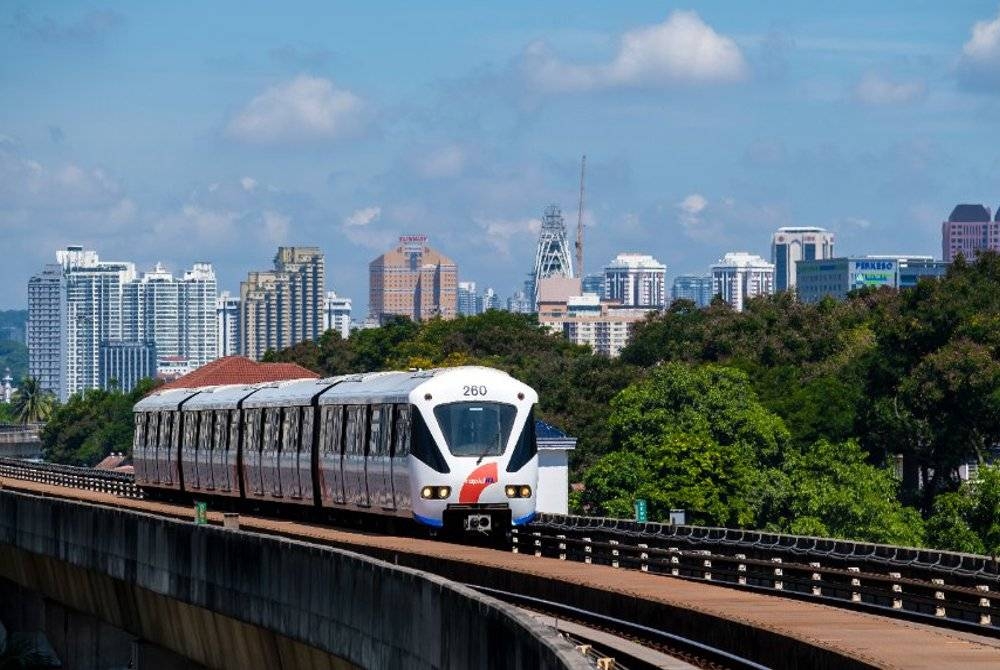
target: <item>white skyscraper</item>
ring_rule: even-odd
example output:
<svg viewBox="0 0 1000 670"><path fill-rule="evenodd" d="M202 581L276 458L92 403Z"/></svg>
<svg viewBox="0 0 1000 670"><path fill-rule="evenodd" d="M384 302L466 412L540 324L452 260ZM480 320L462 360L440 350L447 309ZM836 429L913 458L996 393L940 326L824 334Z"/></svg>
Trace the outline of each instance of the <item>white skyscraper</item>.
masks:
<svg viewBox="0 0 1000 670"><path fill-rule="evenodd" d="M604 297L628 307L662 309L666 303L666 295L665 282L666 266L648 255L625 253L619 255L604 268Z"/></svg>
<svg viewBox="0 0 1000 670"><path fill-rule="evenodd" d="M504 308L500 297L492 287L488 287L484 292L479 301L478 305L480 314L491 309L500 310Z"/></svg>
<svg viewBox="0 0 1000 670"><path fill-rule="evenodd" d="M726 255L712 266L713 292L719 295L737 311L742 311L747 300L753 297L773 293L775 266L759 256L743 252L726 253Z"/></svg>
<svg viewBox="0 0 1000 670"><path fill-rule="evenodd" d="M323 330L334 330L340 333L341 339L348 339L351 332L351 324L352 302L350 298L338 296L335 291L328 291L325 297L323 317Z"/></svg>
<svg viewBox="0 0 1000 670"><path fill-rule="evenodd" d="M63 270L61 265L46 265L42 272L30 278L28 285L28 318L26 326L26 342L29 353L28 375L38 380L41 388L61 398L66 397L61 387L64 380L63 365L65 354L63 347L63 317L66 309Z"/></svg>
<svg viewBox="0 0 1000 670"><path fill-rule="evenodd" d="M181 277L175 277L158 262L152 271L143 273L142 277L125 285L123 305L124 321L123 340L130 342L154 342L158 359L170 359L173 366L182 359L190 368L196 368L218 358L216 300L217 282L211 263L197 263Z"/></svg>
<svg viewBox="0 0 1000 670"><path fill-rule="evenodd" d="M223 291L216 301L216 341L217 353L220 358L226 356L239 355L239 332L240 302L238 297L234 297L227 291Z"/></svg>
<svg viewBox="0 0 1000 670"><path fill-rule="evenodd" d="M472 316L478 314L482 311L482 307L481 298L478 293L476 282L463 282L459 281L457 285L457 313L466 316Z"/></svg>
<svg viewBox="0 0 1000 670"><path fill-rule="evenodd" d="M793 289L796 285L796 262L802 260L820 260L834 258L834 235L822 228L814 227L781 227L772 236L771 259L775 267L774 291L783 291Z"/></svg>

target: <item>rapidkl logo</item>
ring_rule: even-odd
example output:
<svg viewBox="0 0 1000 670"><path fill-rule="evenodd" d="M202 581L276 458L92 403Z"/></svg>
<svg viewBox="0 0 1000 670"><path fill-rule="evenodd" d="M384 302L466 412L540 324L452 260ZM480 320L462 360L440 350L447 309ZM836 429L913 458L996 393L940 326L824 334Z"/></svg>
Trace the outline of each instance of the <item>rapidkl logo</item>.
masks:
<svg viewBox="0 0 1000 670"><path fill-rule="evenodd" d="M488 463L477 468L470 473L463 485L459 494L459 502L468 504L478 502L483 490L489 486L498 482L498 472L496 463Z"/></svg>

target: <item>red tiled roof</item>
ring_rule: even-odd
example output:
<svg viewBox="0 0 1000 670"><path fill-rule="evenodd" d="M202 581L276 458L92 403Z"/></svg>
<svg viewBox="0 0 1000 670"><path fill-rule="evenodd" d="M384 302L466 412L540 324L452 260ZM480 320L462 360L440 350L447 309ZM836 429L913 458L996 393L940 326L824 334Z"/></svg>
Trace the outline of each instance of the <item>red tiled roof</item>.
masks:
<svg viewBox="0 0 1000 670"><path fill-rule="evenodd" d="M295 363L259 363L240 356L227 356L200 367L188 374L162 385L157 389L182 388L190 388L204 386L234 384L248 384L296 379L320 378L318 374Z"/></svg>

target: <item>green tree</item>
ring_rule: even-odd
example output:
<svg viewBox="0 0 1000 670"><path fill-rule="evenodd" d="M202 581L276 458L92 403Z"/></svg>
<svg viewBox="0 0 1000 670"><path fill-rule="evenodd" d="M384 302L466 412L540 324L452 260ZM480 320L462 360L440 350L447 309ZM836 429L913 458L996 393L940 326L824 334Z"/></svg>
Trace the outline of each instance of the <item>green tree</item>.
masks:
<svg viewBox="0 0 1000 670"><path fill-rule="evenodd" d="M951 550L1000 556L1000 465L980 466L977 478L963 483L956 492L941 494L935 499L933 513L927 523L929 540L933 546Z"/></svg>
<svg viewBox="0 0 1000 670"><path fill-rule="evenodd" d="M55 400L51 394L41 388L40 382L36 378L26 377L22 381L12 401L14 417L22 423L35 423L47 421L52 413Z"/></svg>

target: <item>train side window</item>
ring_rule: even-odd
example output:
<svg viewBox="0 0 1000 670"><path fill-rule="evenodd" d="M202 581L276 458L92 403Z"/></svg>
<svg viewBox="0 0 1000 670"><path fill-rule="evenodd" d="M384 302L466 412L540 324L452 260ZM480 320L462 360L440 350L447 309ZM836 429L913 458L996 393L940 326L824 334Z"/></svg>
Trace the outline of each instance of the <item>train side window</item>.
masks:
<svg viewBox="0 0 1000 670"><path fill-rule="evenodd" d="M529 462L537 453L537 443L533 407L529 412L527 419L512 453L510 462L506 468L507 472L516 472Z"/></svg>
<svg viewBox="0 0 1000 670"><path fill-rule="evenodd" d="M323 423L321 436L324 454L341 455L343 448L343 405L331 405L323 407Z"/></svg>
<svg viewBox="0 0 1000 670"><path fill-rule="evenodd" d="M229 436L227 445L228 449L235 450L238 448L239 442L240 423L242 414L240 409L230 411L225 411L228 418L229 432Z"/></svg>
<svg viewBox="0 0 1000 670"><path fill-rule="evenodd" d="M316 409L311 406L306 406L301 408L300 421L300 436L301 451L305 454L310 454L312 450L315 415Z"/></svg>
<svg viewBox="0 0 1000 670"><path fill-rule="evenodd" d="M200 432L198 442L199 448L204 448L211 449L213 438L213 414L211 410L201 411Z"/></svg>
<svg viewBox="0 0 1000 670"><path fill-rule="evenodd" d="M183 413L184 417L183 430L183 447L186 449L193 449L197 447L198 426L199 416L196 411L187 411Z"/></svg>
<svg viewBox="0 0 1000 670"><path fill-rule="evenodd" d="M147 433L147 446L154 448L158 443L157 443L159 427L159 412L150 412L148 418Z"/></svg>
<svg viewBox="0 0 1000 670"><path fill-rule="evenodd" d="M300 407L289 407L284 410L282 437L282 451L289 452L295 452L299 451L299 445Z"/></svg>
<svg viewBox="0 0 1000 670"><path fill-rule="evenodd" d="M439 473L449 473L450 469L433 438L419 410L411 407L412 427L412 455Z"/></svg>
<svg viewBox="0 0 1000 670"><path fill-rule="evenodd" d="M227 412L224 410L215 410L215 421L212 445L213 450L220 451L226 449L227 427Z"/></svg>
<svg viewBox="0 0 1000 670"><path fill-rule="evenodd" d="M264 421L263 444L262 451L267 452L277 451L280 427L280 408L268 408L264 410Z"/></svg>
<svg viewBox="0 0 1000 670"><path fill-rule="evenodd" d="M134 417L135 426L133 444L133 451L136 448L143 448L145 444L147 417L146 412L137 412Z"/></svg>
<svg viewBox="0 0 1000 670"><path fill-rule="evenodd" d="M260 439L261 421L262 409L253 409L245 410L244 414L245 424L245 443L244 452L255 452L260 450Z"/></svg>
<svg viewBox="0 0 1000 670"><path fill-rule="evenodd" d="M170 448L172 445L172 412L168 411L163 411L161 415L161 420L160 441L159 446L162 448Z"/></svg>
<svg viewBox="0 0 1000 670"><path fill-rule="evenodd" d="M410 451L410 434L411 430L410 421L410 407L407 405L395 405L395 423L393 433L394 438L393 451L393 457L405 457L409 455Z"/></svg>
<svg viewBox="0 0 1000 670"><path fill-rule="evenodd" d="M382 455L383 438L382 423L383 410L382 406L373 405L369 417L370 424L368 453L373 456Z"/></svg>
<svg viewBox="0 0 1000 670"><path fill-rule="evenodd" d="M346 437L345 454L357 456L364 456L365 450L366 424L366 406L358 405L353 406L348 406L347 413L347 425L345 433Z"/></svg>

